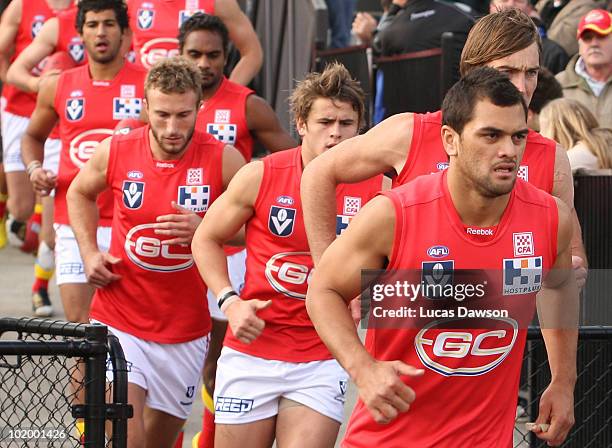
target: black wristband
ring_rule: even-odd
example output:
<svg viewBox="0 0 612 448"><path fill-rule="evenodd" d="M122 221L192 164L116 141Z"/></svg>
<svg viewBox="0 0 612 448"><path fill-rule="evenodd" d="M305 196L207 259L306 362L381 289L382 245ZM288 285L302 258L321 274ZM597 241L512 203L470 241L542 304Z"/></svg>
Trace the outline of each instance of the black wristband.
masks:
<svg viewBox="0 0 612 448"><path fill-rule="evenodd" d="M217 302L220 309L224 303L230 298L234 296L238 296L238 293L233 290L230 290L223 294L217 301Z"/></svg>

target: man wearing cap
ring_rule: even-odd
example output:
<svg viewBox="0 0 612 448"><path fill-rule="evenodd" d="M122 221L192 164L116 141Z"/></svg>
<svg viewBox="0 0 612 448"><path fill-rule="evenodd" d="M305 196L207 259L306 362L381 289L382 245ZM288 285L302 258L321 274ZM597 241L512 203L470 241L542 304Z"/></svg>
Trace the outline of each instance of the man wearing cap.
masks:
<svg viewBox="0 0 612 448"><path fill-rule="evenodd" d="M574 99L581 102L594 113L602 127L612 127L612 14L602 9L595 9L586 14L581 20L578 27L577 35L579 46L579 53L572 58L564 71L557 75L557 79L562 86L564 97Z"/></svg>

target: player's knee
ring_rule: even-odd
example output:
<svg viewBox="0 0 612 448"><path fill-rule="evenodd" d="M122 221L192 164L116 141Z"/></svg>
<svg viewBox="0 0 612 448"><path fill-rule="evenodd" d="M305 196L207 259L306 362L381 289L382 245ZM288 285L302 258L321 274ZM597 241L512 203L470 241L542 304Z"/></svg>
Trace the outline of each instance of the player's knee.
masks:
<svg viewBox="0 0 612 448"><path fill-rule="evenodd" d="M37 258L37 262L40 267L46 271L51 271L55 268L54 252L53 248L49 246L46 241L42 241L39 246L38 251Z"/></svg>
<svg viewBox="0 0 612 448"><path fill-rule="evenodd" d="M34 212L34 203L24 198L21 198L17 195L9 195L7 203L7 207L10 213L15 220L23 222L27 221Z"/></svg>

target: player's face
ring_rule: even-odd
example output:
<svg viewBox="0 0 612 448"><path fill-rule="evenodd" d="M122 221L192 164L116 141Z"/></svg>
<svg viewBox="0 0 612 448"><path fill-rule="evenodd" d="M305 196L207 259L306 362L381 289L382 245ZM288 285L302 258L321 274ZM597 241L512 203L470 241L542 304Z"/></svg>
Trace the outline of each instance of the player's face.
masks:
<svg viewBox="0 0 612 448"><path fill-rule="evenodd" d="M526 104L529 105L537 84L539 66L539 55L537 43L533 43L528 47L503 58L497 59L485 65L496 69L506 74L524 97Z"/></svg>
<svg viewBox="0 0 612 448"><path fill-rule="evenodd" d="M113 10L105 10L97 12L89 11L86 13L82 31L82 38L89 58L98 63L108 63L114 61L119 55L123 34Z"/></svg>
<svg viewBox="0 0 612 448"><path fill-rule="evenodd" d="M470 183L473 188L485 197L495 197L509 193L514 186L520 161L525 150L527 131L526 121L522 106L500 107L487 100L481 100L476 105L473 118L465 126L461 135L456 135L457 149L454 163L464 179Z"/></svg>
<svg viewBox="0 0 612 448"><path fill-rule="evenodd" d="M196 64L202 73L203 83L203 90L214 88L220 83L223 75L223 71L226 61L226 57L221 36L217 33L204 30L191 32L187 35L184 43L182 55Z"/></svg>
<svg viewBox="0 0 612 448"><path fill-rule="evenodd" d="M197 95L193 92L166 94L157 89L150 89L146 95L146 105L151 131L159 149L168 160L180 156L189 143L194 131L197 113L199 106Z"/></svg>
<svg viewBox="0 0 612 448"><path fill-rule="evenodd" d="M306 122L298 121L297 126L298 133L302 138L302 146L308 148L317 155L321 154L326 150L349 138L356 136L358 132L358 114L349 102L336 101L326 98L317 98L313 103Z"/></svg>

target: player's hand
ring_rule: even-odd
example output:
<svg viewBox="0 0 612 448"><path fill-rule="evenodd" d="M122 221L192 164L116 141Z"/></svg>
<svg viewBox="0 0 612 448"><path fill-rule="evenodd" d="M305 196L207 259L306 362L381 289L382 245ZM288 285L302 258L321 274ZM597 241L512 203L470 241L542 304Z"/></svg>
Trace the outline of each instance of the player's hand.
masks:
<svg viewBox="0 0 612 448"><path fill-rule="evenodd" d="M584 259L578 256L572 255L572 266L575 275L578 288L583 288L586 282L587 276L587 270L586 265Z"/></svg>
<svg viewBox="0 0 612 448"><path fill-rule="evenodd" d="M424 374L424 370L415 368L400 361L381 361L373 360L370 365L361 366L359 372L353 377L358 389L360 398L365 404L373 419L380 424L388 424L400 414L407 411L416 397L414 390L402 381L401 375L416 377Z"/></svg>
<svg viewBox="0 0 612 448"><path fill-rule="evenodd" d="M110 270L111 266L121 262L121 259L113 256L107 253L98 251L86 257L84 257L85 271L88 281L97 288L101 288L106 286L112 282L119 280L121 276L114 273Z"/></svg>
<svg viewBox="0 0 612 448"><path fill-rule="evenodd" d="M191 244L192 239L195 232L202 219L195 213L183 207L172 201L171 205L179 213L158 216L156 220L155 230L155 234L176 237L171 239L163 241L162 244Z"/></svg>
<svg viewBox="0 0 612 448"><path fill-rule="evenodd" d="M57 183L57 178L56 174L49 170L46 170L40 167L33 170L30 176L30 180L36 192L43 196L48 196L55 187Z"/></svg>
<svg viewBox="0 0 612 448"><path fill-rule="evenodd" d="M540 397L539 414L533 430L537 437L548 442L548 446L558 446L562 444L575 422L574 417L574 404L573 387L559 385L551 383ZM549 428L544 432L540 424L550 424Z"/></svg>
<svg viewBox="0 0 612 448"><path fill-rule="evenodd" d="M265 321L257 316L257 312L270 306L272 302L271 300L264 301L255 299L250 300L237 300L231 303L225 310L231 330L237 339L244 343L249 344L255 340L262 332L265 327Z"/></svg>

